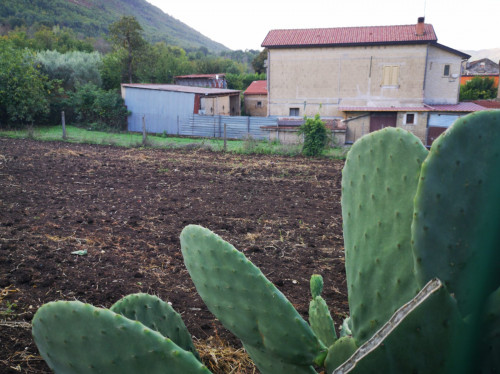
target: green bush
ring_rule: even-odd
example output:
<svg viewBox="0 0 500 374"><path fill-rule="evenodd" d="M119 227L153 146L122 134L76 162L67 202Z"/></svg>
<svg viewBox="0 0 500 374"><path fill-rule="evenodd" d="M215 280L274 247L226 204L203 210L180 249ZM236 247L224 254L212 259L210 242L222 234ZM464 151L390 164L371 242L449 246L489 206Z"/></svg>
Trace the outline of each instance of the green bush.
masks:
<svg viewBox="0 0 500 374"><path fill-rule="evenodd" d="M304 141L303 146L302 153L307 156L318 156L322 154L325 150L329 142L331 136L328 129L326 128L325 124L320 118L319 113L313 118L305 118L305 123L300 126L298 134L304 136Z"/></svg>
<svg viewBox="0 0 500 374"><path fill-rule="evenodd" d="M78 87L74 93L70 93L67 104L73 107L76 115L76 122L81 126L89 127L93 130L105 130L120 131L126 129L128 112L120 95L112 91L105 91L92 84L86 84Z"/></svg>
<svg viewBox="0 0 500 374"><path fill-rule="evenodd" d="M460 100L470 100L491 99L496 98L497 94L497 88L494 87L494 81L492 78L484 77L475 77L464 85L460 86Z"/></svg>

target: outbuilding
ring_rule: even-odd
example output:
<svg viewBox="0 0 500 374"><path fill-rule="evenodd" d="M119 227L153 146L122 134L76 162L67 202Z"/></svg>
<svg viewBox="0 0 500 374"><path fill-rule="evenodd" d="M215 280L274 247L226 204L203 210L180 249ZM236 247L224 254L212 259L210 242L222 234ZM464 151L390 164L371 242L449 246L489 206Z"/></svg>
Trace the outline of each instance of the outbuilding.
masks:
<svg viewBox="0 0 500 374"><path fill-rule="evenodd" d="M194 87L165 84L122 84L121 88L122 96L128 109L131 113L128 119L128 131L141 131L144 122L148 132L157 133L178 134L181 123L188 121L195 114L213 116L217 115L240 116L240 91L227 89Z"/></svg>

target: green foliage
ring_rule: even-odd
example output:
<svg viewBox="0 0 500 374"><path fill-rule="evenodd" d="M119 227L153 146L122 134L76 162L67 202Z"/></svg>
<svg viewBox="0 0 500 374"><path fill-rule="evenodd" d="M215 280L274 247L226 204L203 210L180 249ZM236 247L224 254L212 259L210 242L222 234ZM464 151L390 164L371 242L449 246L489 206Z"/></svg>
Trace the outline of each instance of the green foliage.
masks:
<svg viewBox="0 0 500 374"><path fill-rule="evenodd" d="M258 54L252 61L252 66L254 70L257 74L262 74L266 73L266 68L264 65L265 61L268 57L268 53L267 49L265 49Z"/></svg>
<svg viewBox="0 0 500 374"><path fill-rule="evenodd" d="M323 154L329 142L330 136L329 132L324 123L320 118L319 114L315 115L314 119L310 118L305 118L305 123L301 125L299 129L298 134L304 136L303 150L303 154L307 156L318 156Z"/></svg>
<svg viewBox="0 0 500 374"><path fill-rule="evenodd" d="M97 52L88 53L75 51L76 52L59 53L61 52L46 50L48 51L39 52L36 56L36 61L42 72L51 80L58 80L62 88L74 91L76 86L91 83L97 86L101 86L101 80L100 69L102 62L101 55Z"/></svg>
<svg viewBox="0 0 500 374"><path fill-rule="evenodd" d="M234 89L238 90L245 91L252 82L258 80L266 80L266 74L258 74L256 73L252 74L250 73L236 74L226 73L226 79L229 89Z"/></svg>
<svg viewBox="0 0 500 374"><path fill-rule="evenodd" d="M181 48L173 46L167 46L165 43L161 42L148 47L138 59L136 73L138 81L150 83L173 83L174 76L190 74L194 72L194 64L189 59L185 51Z"/></svg>
<svg viewBox="0 0 500 374"><path fill-rule="evenodd" d="M489 99L493 99L497 97L497 88L494 87L494 79L487 77L475 77L471 80L465 83L465 85L461 85L460 90L460 100L470 100Z"/></svg>
<svg viewBox="0 0 500 374"><path fill-rule="evenodd" d="M109 130L120 131L126 129L128 112L120 95L112 91L105 91L90 83L77 87L76 92L70 92L67 105L73 107L76 115L76 122L82 126L89 127L94 130L108 129Z"/></svg>
<svg viewBox="0 0 500 374"><path fill-rule="evenodd" d="M46 77L39 71L35 65L35 57L33 53L28 50L22 50L14 48L11 42L4 39L0 39L0 120L1 124L14 124L21 125L33 122L40 115L49 112L49 104L48 97L51 86Z"/></svg>
<svg viewBox="0 0 500 374"><path fill-rule="evenodd" d="M132 84L134 70L133 68L138 57L144 50L146 43L142 35L143 29L142 27L134 16L122 16L120 20L110 25L110 36L113 44L116 50L122 49L126 51L126 61L128 76L128 82Z"/></svg>

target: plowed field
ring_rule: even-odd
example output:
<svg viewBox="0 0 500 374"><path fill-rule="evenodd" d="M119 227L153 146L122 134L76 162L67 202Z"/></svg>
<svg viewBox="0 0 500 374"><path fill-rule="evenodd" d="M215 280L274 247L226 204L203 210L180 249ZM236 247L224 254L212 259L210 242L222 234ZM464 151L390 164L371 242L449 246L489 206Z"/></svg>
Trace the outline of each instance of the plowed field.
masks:
<svg viewBox="0 0 500 374"><path fill-rule="evenodd" d="M197 293L183 262L179 240L180 231L188 224L199 224L212 230L244 253L284 294L307 320L309 297L309 277L316 272L324 276L325 283L324 296L338 327L347 312L347 307L340 199L342 161L266 156L245 156L196 150L127 149L112 147L0 138L0 373L49 373L49 369L41 359L31 337L30 322L39 305L54 300L78 300L102 307L109 307L124 295L145 291L169 301L182 316L195 341L204 341L216 335L235 347L241 347L239 341L226 330L207 309ZM79 250L85 255L71 254Z"/></svg>

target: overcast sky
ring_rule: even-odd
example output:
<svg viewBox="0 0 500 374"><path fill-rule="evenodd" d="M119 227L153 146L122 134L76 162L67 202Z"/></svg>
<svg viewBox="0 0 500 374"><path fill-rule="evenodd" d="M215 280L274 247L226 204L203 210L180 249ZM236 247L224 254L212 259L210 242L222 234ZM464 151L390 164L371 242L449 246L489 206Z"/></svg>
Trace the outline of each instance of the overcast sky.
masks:
<svg viewBox="0 0 500 374"><path fill-rule="evenodd" d="M426 23L433 24L439 43L461 50L476 50L490 48L500 48L500 0L377 0L245 0L147 0L167 13L213 40L222 44L231 49L262 49L261 44L270 29L392 25L415 24L418 17L423 16L425 11Z"/></svg>

